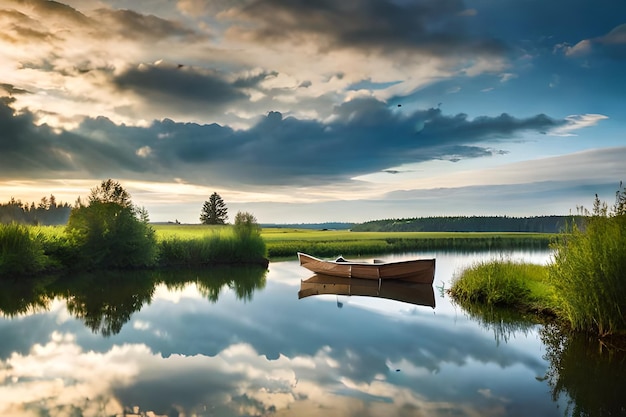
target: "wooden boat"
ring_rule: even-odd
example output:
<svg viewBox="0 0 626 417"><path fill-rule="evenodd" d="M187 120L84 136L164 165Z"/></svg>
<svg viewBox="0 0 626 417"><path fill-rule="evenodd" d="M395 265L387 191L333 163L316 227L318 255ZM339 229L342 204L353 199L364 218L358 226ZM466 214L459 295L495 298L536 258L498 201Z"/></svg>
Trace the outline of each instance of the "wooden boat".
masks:
<svg viewBox="0 0 626 417"><path fill-rule="evenodd" d="M324 260L299 252L298 254L300 265L315 273L339 277L383 280L390 279L398 279L427 284L432 284L434 279L435 267L435 259L422 259L393 262L375 261L370 263L364 262L347 261L342 258L332 261Z"/></svg>
<svg viewBox="0 0 626 417"><path fill-rule="evenodd" d="M383 298L409 303L416 305L435 307L435 297L432 285L400 280L374 280L368 279L339 277L317 274L308 279L301 281L301 286L298 295L299 299L311 296L323 294L333 294L351 296L365 296Z"/></svg>

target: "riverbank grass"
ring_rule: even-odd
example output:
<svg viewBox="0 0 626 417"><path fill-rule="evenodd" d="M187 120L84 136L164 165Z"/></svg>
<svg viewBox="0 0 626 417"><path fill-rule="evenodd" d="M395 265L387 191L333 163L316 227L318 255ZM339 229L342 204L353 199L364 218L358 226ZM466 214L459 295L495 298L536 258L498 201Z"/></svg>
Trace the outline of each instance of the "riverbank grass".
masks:
<svg viewBox="0 0 626 417"><path fill-rule="evenodd" d="M626 215L606 217L592 217L588 222L584 231L575 227L567 234L562 236L554 246L555 251L554 260L549 269L551 281L560 297L562 313L571 324L572 328L577 330L597 333L602 336L618 333L626 334Z"/></svg>
<svg viewBox="0 0 626 417"><path fill-rule="evenodd" d="M7 275L11 274L22 275L34 273L44 269L48 263L48 257L44 254L43 243L43 235L34 228L13 223L5 225L0 225L0 275Z"/></svg>
<svg viewBox="0 0 626 417"><path fill-rule="evenodd" d="M589 212L582 208L586 223L580 227L575 223L558 236L551 246L554 252L552 262L546 266L515 265L509 262L496 261L476 266L465 271L453 285L450 294L461 303L481 303L526 308L534 303L542 310L552 310L563 323L573 330L597 335L601 337L626 335L626 190L620 185L620 189L616 194L616 200L611 209L596 196L593 211Z"/></svg>
<svg viewBox="0 0 626 417"><path fill-rule="evenodd" d="M509 306L524 311L535 311L544 313L553 314L557 309L558 304L554 286L550 282L547 267L540 265L518 262L502 259L501 260L480 262L463 271L451 288L449 292L452 297L462 305L465 304L478 303L501 307Z"/></svg>
<svg viewBox="0 0 626 417"><path fill-rule="evenodd" d="M189 266L198 266L210 264L244 264L267 265L267 251L254 217L246 213L241 213L241 218L233 225L205 228L203 234L155 236L150 225L139 223L143 227L139 232L146 232L150 238L142 245L137 245L137 240L123 239L128 228L108 228L119 233L92 233L88 235L78 235L68 228L48 226L44 227L13 224L0 224L0 278L24 276L33 276L57 273L104 269L126 269ZM124 244L132 246L127 249ZM91 227L89 231L98 229Z"/></svg>
<svg viewBox="0 0 626 417"><path fill-rule="evenodd" d="M161 236L157 237L158 255L158 265L165 266L176 266L183 265L187 266L207 264L232 263L260 263L265 262L266 250L265 243L258 232L257 226L252 222L239 222L232 226L211 227L208 231L201 235L177 235Z"/></svg>

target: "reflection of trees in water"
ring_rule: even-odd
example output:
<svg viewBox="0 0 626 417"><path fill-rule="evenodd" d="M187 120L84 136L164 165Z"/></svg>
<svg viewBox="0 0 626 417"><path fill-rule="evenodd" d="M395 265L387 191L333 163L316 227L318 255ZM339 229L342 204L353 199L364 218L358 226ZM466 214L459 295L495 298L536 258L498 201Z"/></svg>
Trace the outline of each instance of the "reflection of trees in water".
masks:
<svg viewBox="0 0 626 417"><path fill-rule="evenodd" d="M246 266L238 267L223 266L218 267L181 271L168 271L162 274L163 281L169 289L180 289L192 282L196 283L199 293L213 303L217 302L221 293L224 288L231 288L239 299L246 301L252 300L254 292L265 287L267 270L256 266Z"/></svg>
<svg viewBox="0 0 626 417"><path fill-rule="evenodd" d="M620 347L607 345L596 338L585 334L565 332L554 325L547 325L540 332L541 338L546 347L546 353L545 358L550 362L547 377L548 382L552 390L552 396L555 401L564 395L568 396L568 408L564 414L577 417L596 416L626 416L626 403L623 395L626 389L626 352L623 339Z"/></svg>
<svg viewBox="0 0 626 417"><path fill-rule="evenodd" d="M267 269L252 267L218 267L199 270L119 271L102 271L95 273L85 273L57 279L46 278L11 280L0 280L0 313L9 316L13 316L39 310L48 311L50 300L58 297L66 300L68 312L80 320L95 333L100 333L105 337L119 333L125 323L129 321L133 313L140 310L144 304L151 301L157 284L165 283L169 289L181 289L192 283L196 284L199 292L211 302L216 302L223 288L231 288L239 299L250 301L255 290L264 288Z"/></svg>
<svg viewBox="0 0 626 417"><path fill-rule="evenodd" d="M67 288L66 296L68 312L80 319L95 333L100 332L104 337L119 333L123 325L130 319L131 315L142 307L144 303L151 301L154 292L155 282L149 271L140 271L120 273L116 272L105 271L96 273L76 275L70 282L63 282Z"/></svg>

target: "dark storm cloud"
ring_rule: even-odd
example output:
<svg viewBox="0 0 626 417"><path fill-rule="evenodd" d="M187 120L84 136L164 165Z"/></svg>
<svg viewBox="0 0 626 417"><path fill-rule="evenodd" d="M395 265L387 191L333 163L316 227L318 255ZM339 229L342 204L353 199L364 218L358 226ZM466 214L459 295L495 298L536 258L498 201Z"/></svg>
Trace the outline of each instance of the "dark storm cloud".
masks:
<svg viewBox="0 0 626 417"><path fill-rule="evenodd" d="M5 98L0 113L0 124L3 134L0 140L0 162L5 170L25 171L40 175L45 170L55 171L86 172L96 177L111 175L159 179L177 177L201 184L208 179L226 184L322 184L359 175L383 170L400 164L438 159L455 160L493 155L494 151L478 144L487 141L506 141L525 131L548 131L566 123L543 115L520 119L505 114L495 117L481 117L470 120L466 115L444 115L439 108L419 111L407 116L392 111L381 102L371 99L354 100L335 108L334 121L327 123L283 117L279 112L271 112L250 129L239 131L215 124L203 125L166 120L155 122L147 128L117 125L105 118L86 119L76 131L57 134L45 127L36 127L30 114L16 115L10 108L11 101Z"/></svg>
<svg viewBox="0 0 626 417"><path fill-rule="evenodd" d="M320 49L352 47L369 51L390 52L409 49L428 53L438 56L473 54L501 54L505 47L495 39L477 38L472 36L466 28L467 11L462 0L425 0L419 1L359 0L340 1L316 0L252 0L231 14L253 22L255 27L239 27L244 32L251 31L253 37L259 41L271 43L289 38L297 40L303 36L313 35Z"/></svg>
<svg viewBox="0 0 626 417"><path fill-rule="evenodd" d="M47 169L52 170L65 170L71 168L68 160L53 152L55 142L58 136L45 126L41 127L34 126L32 115L28 113L16 115L10 106L15 100L11 98L3 97L0 101L0 163L3 175L18 174L25 170L37 176Z"/></svg>
<svg viewBox="0 0 626 417"><path fill-rule="evenodd" d="M205 106L212 110L231 102L248 98L248 96L239 89L237 84L254 84L254 80L239 80L232 83L216 72L169 65L142 65L141 67L128 70L115 77L113 83L122 90L130 90L136 92L149 101L162 101L169 107L189 106L197 111L198 105Z"/></svg>
<svg viewBox="0 0 626 417"><path fill-rule="evenodd" d="M190 40L200 38L197 33L178 22L168 20L152 15L146 15L130 10L121 10L99 9L95 11L94 18L114 30L116 35L131 39L142 38L148 40L152 40L173 37L177 37L186 38Z"/></svg>
<svg viewBox="0 0 626 417"><path fill-rule="evenodd" d="M134 155L134 149L127 150L132 143L117 143L107 140L92 140L67 131L56 132L46 125L37 126L34 122L34 116L27 112L16 114L12 107L13 98L0 97L0 164L3 178L10 178L16 175L29 178L46 178L58 176L79 177L86 172L99 176L106 175L113 176L116 170L125 169L141 169L143 161Z"/></svg>

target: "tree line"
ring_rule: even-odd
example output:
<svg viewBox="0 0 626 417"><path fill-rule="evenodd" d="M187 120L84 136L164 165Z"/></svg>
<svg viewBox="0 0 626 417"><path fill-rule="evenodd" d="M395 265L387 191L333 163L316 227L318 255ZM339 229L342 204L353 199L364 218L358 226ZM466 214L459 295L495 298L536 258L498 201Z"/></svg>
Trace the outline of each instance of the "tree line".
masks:
<svg viewBox="0 0 626 417"><path fill-rule="evenodd" d="M62 225L67 223L69 218L72 206L68 203L58 202L53 194L48 197L43 197L39 203L31 202L30 204L11 198L8 202L0 204L0 223L6 224L14 222L19 224L40 225Z"/></svg>
<svg viewBox="0 0 626 417"><path fill-rule="evenodd" d="M233 226L223 228L224 233L215 233L195 239L183 240L176 238L158 240L155 231L149 223L149 216L146 209L133 204L130 195L119 182L109 179L92 189L85 202L79 198L71 208L65 228L58 234L48 234L35 230L30 226L13 221L7 224L0 224L0 276L36 275L41 273L105 269L131 269L152 267L193 266L212 264L251 264L267 267L266 248L260 234L260 227L252 214L245 212L236 213ZM217 204L218 210L210 210L209 220L225 222L227 213L222 198L209 199ZM210 217L218 213L219 217Z"/></svg>
<svg viewBox="0 0 626 417"><path fill-rule="evenodd" d="M30 225L64 225L68 223L72 209L72 204L57 201L55 196L51 194L49 197L43 196L39 203L25 203L12 197L8 202L0 204L0 224L16 223ZM214 192L201 208L200 223L213 225L226 224L228 217L228 211L225 203L220 195ZM101 199L113 201L118 197L124 206L129 198L126 191L122 190L125 194L114 197L116 185L112 180L104 181L101 187L94 190L101 195L93 195L89 197L96 200ZM79 207L83 204L79 197L74 206ZM109 189L103 188L103 186L113 187ZM136 210L142 211L144 209L136 208ZM106 192L112 193L107 197ZM138 213L146 215L148 213Z"/></svg>
<svg viewBox="0 0 626 417"><path fill-rule="evenodd" d="M583 223L585 215L552 216L520 217L496 216L468 216L432 217L376 220L354 225L351 230L362 232L523 232L546 233L560 233L573 222L579 225Z"/></svg>

